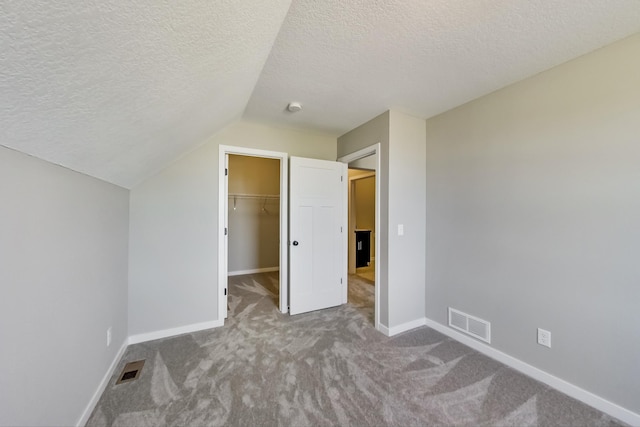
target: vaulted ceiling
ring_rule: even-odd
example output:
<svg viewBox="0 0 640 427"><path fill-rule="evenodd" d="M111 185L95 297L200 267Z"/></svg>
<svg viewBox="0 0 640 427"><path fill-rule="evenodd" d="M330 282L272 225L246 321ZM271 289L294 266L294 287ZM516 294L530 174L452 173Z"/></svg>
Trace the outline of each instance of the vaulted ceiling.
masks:
<svg viewBox="0 0 640 427"><path fill-rule="evenodd" d="M240 0L130 1L120 0L48 2L29 0L4 0L0 6L0 144L66 167L129 188L158 171L184 153L203 143L205 139L239 118L339 135L390 108L427 118L640 31L640 0L325 0ZM285 110L289 101L301 101L304 111L293 114Z"/></svg>

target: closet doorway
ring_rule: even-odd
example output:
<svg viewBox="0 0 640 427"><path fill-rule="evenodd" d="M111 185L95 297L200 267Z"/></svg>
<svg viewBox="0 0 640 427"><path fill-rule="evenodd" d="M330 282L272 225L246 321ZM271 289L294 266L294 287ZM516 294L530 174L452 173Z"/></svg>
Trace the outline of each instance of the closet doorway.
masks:
<svg viewBox="0 0 640 427"><path fill-rule="evenodd" d="M280 196L279 159L274 159L241 155L229 155L228 174L228 276L242 276L259 273L279 272L279 238ZM279 295L279 284L277 280L264 280L264 283L275 295Z"/></svg>
<svg viewBox="0 0 640 427"><path fill-rule="evenodd" d="M230 280L241 279L247 275L263 273L272 277L268 290L273 293L275 306L283 312L288 312L287 243L288 236L287 229L287 153L282 153L238 147L220 146L220 170L222 174L219 187L221 203L219 209L219 221L225 237L219 240L219 260L218 271L220 284L219 309L223 319L228 316L228 284Z"/></svg>

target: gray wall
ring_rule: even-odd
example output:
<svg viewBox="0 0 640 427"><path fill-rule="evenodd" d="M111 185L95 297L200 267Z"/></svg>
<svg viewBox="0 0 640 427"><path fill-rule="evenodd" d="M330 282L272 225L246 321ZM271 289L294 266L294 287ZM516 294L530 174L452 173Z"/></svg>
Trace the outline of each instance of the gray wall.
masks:
<svg viewBox="0 0 640 427"><path fill-rule="evenodd" d="M124 189L7 149L0 146L0 282L2 289L0 306L0 425L73 425L77 423L127 336L128 191ZM106 330L110 325L114 333L111 347L106 347Z"/></svg>
<svg viewBox="0 0 640 427"><path fill-rule="evenodd" d="M424 261L425 257L425 153L425 129L424 120L393 111L388 111L342 136L338 138L338 155L343 156L379 142L381 146L381 169L376 177L380 182L381 191L380 234L380 248L377 248L376 262L380 262L380 275L376 283L380 288L380 323L390 329L423 319L425 311L424 303L425 281ZM405 236L397 236L397 224L403 224L405 228Z"/></svg>
<svg viewBox="0 0 640 427"><path fill-rule="evenodd" d="M238 155L229 155L228 191L229 193L228 214L229 235L228 240L228 271L231 275L233 272L279 267L280 215L280 200L276 198L257 198L241 197L245 195L280 195L280 160Z"/></svg>
<svg viewBox="0 0 640 427"><path fill-rule="evenodd" d="M518 83L427 121L427 275L426 316L445 325L448 305L492 322L492 346L513 356L640 414L640 309L640 261L640 39L638 35ZM536 344L537 326L552 332L552 349Z"/></svg>
<svg viewBox="0 0 640 427"><path fill-rule="evenodd" d="M219 320L217 293L218 233L218 157L220 144L284 152L297 156L332 160L336 159L336 139L326 135L270 127L247 122L239 122L226 128L211 138L203 146L181 158L175 163L131 190L130 222L129 335L135 335Z"/></svg>
<svg viewBox="0 0 640 427"><path fill-rule="evenodd" d="M388 211L389 189L388 181L389 167L389 112L387 111L353 130L339 137L337 147L339 157L347 155L377 143L381 143L380 157L381 170L377 172L376 178L380 180L380 246L377 250L377 258L375 262L379 262L379 277L376 277L376 284L380 289L380 301L378 301L380 317L379 322L387 328L389 324L388 297L388 229Z"/></svg>
<svg viewBox="0 0 640 427"><path fill-rule="evenodd" d="M426 206L426 149L425 145L426 135L425 120L393 111L390 114L389 169L389 282L390 286L389 299L390 314L389 323L391 328L424 318L425 273L424 262L425 258ZM404 235L399 237L397 228L399 224L404 224Z"/></svg>

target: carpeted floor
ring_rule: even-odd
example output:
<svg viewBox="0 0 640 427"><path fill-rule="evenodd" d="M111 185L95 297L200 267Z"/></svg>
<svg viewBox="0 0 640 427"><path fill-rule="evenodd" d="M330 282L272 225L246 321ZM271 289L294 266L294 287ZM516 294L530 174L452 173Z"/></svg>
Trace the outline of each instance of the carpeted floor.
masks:
<svg viewBox="0 0 640 427"><path fill-rule="evenodd" d="M114 376L88 421L89 426L322 426L330 425L383 426L471 425L476 426L608 426L624 425L603 414L515 371L425 326L389 339L373 328L373 285L350 276L349 305L296 316L283 315L277 311L277 273L233 277L230 281L229 315L225 327L129 346L115 374L129 361L147 359L139 380L118 385Z"/></svg>

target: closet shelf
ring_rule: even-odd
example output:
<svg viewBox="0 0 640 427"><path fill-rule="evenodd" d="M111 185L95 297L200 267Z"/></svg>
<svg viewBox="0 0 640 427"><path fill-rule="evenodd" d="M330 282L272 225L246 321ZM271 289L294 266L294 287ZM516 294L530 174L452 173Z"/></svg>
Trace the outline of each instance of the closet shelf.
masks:
<svg viewBox="0 0 640 427"><path fill-rule="evenodd" d="M261 194L254 194L234 193L229 193L229 198L246 199L279 199L280 197L279 195Z"/></svg>

